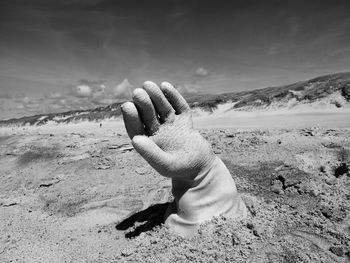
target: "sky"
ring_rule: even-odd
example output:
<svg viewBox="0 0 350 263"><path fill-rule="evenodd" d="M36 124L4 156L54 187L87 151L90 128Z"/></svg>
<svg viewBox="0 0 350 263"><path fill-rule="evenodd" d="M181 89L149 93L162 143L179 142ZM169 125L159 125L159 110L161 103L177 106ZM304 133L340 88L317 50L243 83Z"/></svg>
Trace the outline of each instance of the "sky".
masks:
<svg viewBox="0 0 350 263"><path fill-rule="evenodd" d="M141 86L144 81L151 80L157 82L168 81L174 84L185 94L234 92L287 84L330 73L350 71L350 1L276 0L272 1L176 0L70 0L0 0L0 119L51 112L60 112L68 110L93 108L129 98L133 89Z"/></svg>

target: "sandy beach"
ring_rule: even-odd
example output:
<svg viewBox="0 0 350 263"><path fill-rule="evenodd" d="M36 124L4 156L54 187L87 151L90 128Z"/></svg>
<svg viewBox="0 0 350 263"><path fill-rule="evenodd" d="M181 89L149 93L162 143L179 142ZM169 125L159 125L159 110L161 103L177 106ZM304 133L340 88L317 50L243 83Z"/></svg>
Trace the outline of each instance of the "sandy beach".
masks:
<svg viewBox="0 0 350 263"><path fill-rule="evenodd" d="M190 239L184 239L169 231L162 223L165 204L172 200L170 180L157 174L133 149L120 120L103 121L101 129L99 123L89 122L85 123L1 128L0 151L1 170L0 175L0 217L1 227L0 254L1 262L224 262L345 262L349 260L350 232L349 170L350 128L347 113L339 114L332 113L327 115L307 114L258 114L253 115L194 117L194 125L211 143L215 152L227 165L250 212L246 220L216 218L204 224L197 235Z"/></svg>

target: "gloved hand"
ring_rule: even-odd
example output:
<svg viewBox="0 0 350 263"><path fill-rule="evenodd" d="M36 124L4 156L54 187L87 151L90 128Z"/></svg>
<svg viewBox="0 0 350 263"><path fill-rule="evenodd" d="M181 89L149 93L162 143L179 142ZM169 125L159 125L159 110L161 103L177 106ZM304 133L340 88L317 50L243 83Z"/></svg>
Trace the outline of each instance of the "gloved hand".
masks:
<svg viewBox="0 0 350 263"><path fill-rule="evenodd" d="M135 149L152 167L162 175L172 179L172 192L175 200L169 207L165 216L165 222L173 230L183 236L192 236L198 228L199 224L221 214L230 217L244 217L246 213L246 208L238 194L233 179L223 162L214 154L210 145L192 126L191 111L186 101L170 83L163 82L159 88L155 83L148 81L143 84L143 89L135 89L133 93L133 102L127 102L122 105L122 111L126 129Z"/></svg>

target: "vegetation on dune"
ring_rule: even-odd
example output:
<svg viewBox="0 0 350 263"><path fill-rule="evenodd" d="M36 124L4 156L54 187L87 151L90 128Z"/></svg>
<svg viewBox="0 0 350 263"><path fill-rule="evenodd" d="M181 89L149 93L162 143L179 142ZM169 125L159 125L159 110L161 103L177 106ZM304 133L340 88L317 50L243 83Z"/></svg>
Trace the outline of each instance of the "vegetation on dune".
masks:
<svg viewBox="0 0 350 263"><path fill-rule="evenodd" d="M212 112L217 109L218 104L230 102L235 102L232 108L235 110L251 110L265 108L275 103L279 103L281 107L285 106L287 102L293 99L298 103L310 103L327 97L338 92L339 96L343 97L345 102L350 102L350 72L322 76L306 81L302 81L292 84L283 86L271 87L249 91L236 92L219 94L202 94L187 96L186 98L192 108L198 108L205 111ZM79 110L60 113L51 113L0 121L0 126L42 125L52 121L56 123L69 123L79 121L100 121L104 119L115 118L121 116L121 111L120 107L123 102L119 102L103 107L87 110ZM343 107L340 102L334 100L335 107Z"/></svg>

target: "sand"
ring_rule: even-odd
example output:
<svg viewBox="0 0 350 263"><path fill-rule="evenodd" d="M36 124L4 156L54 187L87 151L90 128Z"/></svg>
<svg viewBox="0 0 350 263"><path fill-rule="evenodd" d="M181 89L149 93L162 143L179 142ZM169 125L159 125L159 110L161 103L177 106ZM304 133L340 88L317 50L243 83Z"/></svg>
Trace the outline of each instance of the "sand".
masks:
<svg viewBox="0 0 350 263"><path fill-rule="evenodd" d="M162 223L162 215L167 202L173 200L170 193L171 185L169 179L159 176L133 149L120 120L102 122L102 129L97 122L62 125L51 124L38 127L0 128L0 262L350 262L350 177L348 169L350 162L350 122L347 113L318 114L314 113L293 114L255 114L228 116L224 115L194 118L194 124L211 143L215 152L227 165L250 212L246 220L234 220L220 217L204 224L197 235L190 239L184 239L170 232Z"/></svg>

